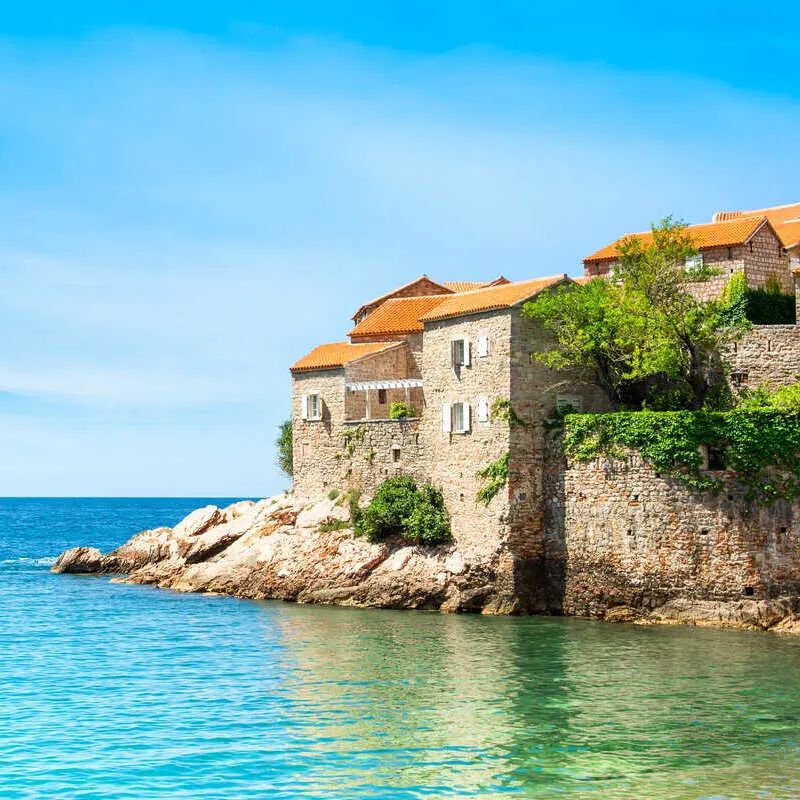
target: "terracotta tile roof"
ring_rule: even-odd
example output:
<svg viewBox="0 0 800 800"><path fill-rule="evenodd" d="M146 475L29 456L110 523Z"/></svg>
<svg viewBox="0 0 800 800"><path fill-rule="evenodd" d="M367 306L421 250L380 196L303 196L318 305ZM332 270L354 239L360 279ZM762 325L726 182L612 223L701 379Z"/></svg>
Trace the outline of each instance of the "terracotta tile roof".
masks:
<svg viewBox="0 0 800 800"><path fill-rule="evenodd" d="M528 299L542 291L563 281L570 280L563 274L555 276L505 284L448 296L435 308L422 317L423 321L435 320L499 308L509 307Z"/></svg>
<svg viewBox="0 0 800 800"><path fill-rule="evenodd" d="M784 247L791 247L800 241L800 203L785 205L746 211L734 211L718 212L714 214L713 221L717 222L755 217L766 217L773 226L781 242Z"/></svg>
<svg viewBox="0 0 800 800"><path fill-rule="evenodd" d="M350 337L385 335L393 335L419 333L423 332L422 316L430 311L454 294L390 299L386 301L348 333Z"/></svg>
<svg viewBox="0 0 800 800"><path fill-rule="evenodd" d="M424 282L434 288L434 291L429 293L434 294L436 289L441 289L440 294L449 294L452 290L447 289L447 287L434 281L426 275L423 274L417 278L383 295L365 303L360 306L351 319L355 320L364 310L376 305L380 304L400 293L411 288L419 283Z"/></svg>
<svg viewBox="0 0 800 800"><path fill-rule="evenodd" d="M800 245L800 220L774 225L784 247L789 248Z"/></svg>
<svg viewBox="0 0 800 800"><path fill-rule="evenodd" d="M766 221L766 216L736 218L726 221L687 226L687 230L691 235L696 246L700 249L740 245L748 241L751 237ZM628 234L585 258L584 262L611 260L618 256L618 246L622 241L630 236L639 236L646 245L652 241L652 231L643 233Z"/></svg>
<svg viewBox="0 0 800 800"><path fill-rule="evenodd" d="M458 281L451 281L449 282L443 282L442 285L454 292L458 293L459 292L469 291L487 287L489 282Z"/></svg>
<svg viewBox="0 0 800 800"><path fill-rule="evenodd" d="M320 345L298 361L289 370L293 372L315 369L327 369L341 367L360 358L400 345L402 343L394 342L360 343L354 344L347 342L338 342Z"/></svg>

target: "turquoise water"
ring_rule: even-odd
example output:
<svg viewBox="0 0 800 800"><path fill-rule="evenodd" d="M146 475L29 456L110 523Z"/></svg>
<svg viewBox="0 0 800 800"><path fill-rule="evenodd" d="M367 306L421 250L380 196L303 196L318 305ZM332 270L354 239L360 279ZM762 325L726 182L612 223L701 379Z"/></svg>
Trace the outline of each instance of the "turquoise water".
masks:
<svg viewBox="0 0 800 800"><path fill-rule="evenodd" d="M110 583L107 578L50 575L50 559L66 547L89 543L107 551L140 528L173 523L205 500L0 500L0 798L416 798L420 797L649 798L800 798L800 638L685 628L640 628L566 619L505 619L299 606L189 595Z"/></svg>

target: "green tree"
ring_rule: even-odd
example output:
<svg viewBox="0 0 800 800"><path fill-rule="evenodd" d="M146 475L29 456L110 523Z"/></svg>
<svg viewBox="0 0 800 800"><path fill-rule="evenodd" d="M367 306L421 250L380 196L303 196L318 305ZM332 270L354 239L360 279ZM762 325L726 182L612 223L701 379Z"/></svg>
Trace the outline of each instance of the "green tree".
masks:
<svg viewBox="0 0 800 800"><path fill-rule="evenodd" d="M279 427L279 435L276 441L278 452L277 463L281 470L291 478L293 475L293 447L292 424L291 420L285 420Z"/></svg>
<svg viewBox="0 0 800 800"><path fill-rule="evenodd" d="M724 315L721 301L702 302L690 293L690 284L706 281L717 273L703 264L684 225L667 218L652 228L652 239L646 243L641 237L628 237L618 245L619 260L611 277L593 279L583 286L567 285L552 293L545 293L526 305L524 311L554 333L556 346L535 356L553 368L581 367L592 372L615 406L638 409L646 405L658 409L700 409L725 376L720 354L725 345L741 336L747 323Z"/></svg>

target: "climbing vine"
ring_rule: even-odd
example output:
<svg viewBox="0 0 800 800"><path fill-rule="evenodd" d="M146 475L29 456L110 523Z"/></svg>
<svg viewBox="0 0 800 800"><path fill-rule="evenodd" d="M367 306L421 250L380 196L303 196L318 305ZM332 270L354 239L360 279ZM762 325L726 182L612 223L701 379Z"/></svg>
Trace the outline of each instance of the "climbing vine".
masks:
<svg viewBox="0 0 800 800"><path fill-rule="evenodd" d="M511 429L518 427L527 427L528 423L526 422L517 415L509 399L505 398L497 398L493 403L491 407L490 414L492 420L498 419L507 423Z"/></svg>
<svg viewBox="0 0 800 800"><path fill-rule="evenodd" d="M739 480L748 487L748 499L769 503L777 499L800 500L800 414L776 409L739 410L725 412L689 411L667 412L623 412L593 415L568 415L565 419L564 446L567 456L578 461L587 461L602 455L616 458L624 455L622 448L636 449L657 472L681 480L693 489L719 492L723 485L722 477L705 468L701 447L705 444L715 455L720 467L735 472Z"/></svg>
<svg viewBox="0 0 800 800"><path fill-rule="evenodd" d="M345 451L348 457L352 457L358 444L363 442L365 437L365 427L361 425L354 428L344 430L342 435L345 445Z"/></svg>
<svg viewBox="0 0 800 800"><path fill-rule="evenodd" d="M487 506L500 490L508 482L509 458L509 453L506 453L495 461L490 463L484 468L478 471L477 477L485 479L486 482L477 493L477 501L482 503Z"/></svg>

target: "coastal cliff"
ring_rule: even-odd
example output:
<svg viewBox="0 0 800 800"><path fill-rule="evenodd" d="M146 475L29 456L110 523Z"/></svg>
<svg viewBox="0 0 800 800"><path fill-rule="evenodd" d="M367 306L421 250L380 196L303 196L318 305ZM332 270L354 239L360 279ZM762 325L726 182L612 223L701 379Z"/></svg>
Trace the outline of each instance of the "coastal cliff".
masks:
<svg viewBox="0 0 800 800"><path fill-rule="evenodd" d="M590 616L608 621L647 624L692 624L800 633L800 604L795 596L761 599L713 600L680 593L656 605L615 599L609 593L595 592L592 605L559 605L562 599L553 597L536 609L525 604L509 575L502 550L491 555L475 553L452 544L426 548L397 540L375 544L355 535L349 526L348 505L327 499L300 504L290 493L257 502L243 501L222 509L210 505L193 512L173 528L163 527L138 533L122 546L105 555L95 548L75 548L60 555L52 572L109 575L119 582L151 585L182 592L203 592L253 599L279 599L299 602L400 609L409 608L505 615L533 611Z"/></svg>

